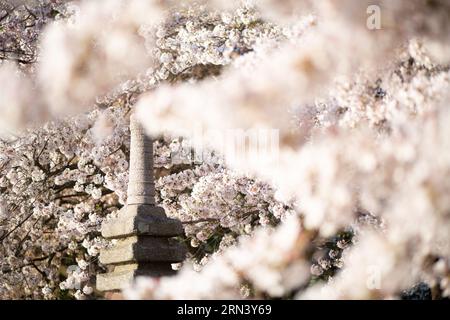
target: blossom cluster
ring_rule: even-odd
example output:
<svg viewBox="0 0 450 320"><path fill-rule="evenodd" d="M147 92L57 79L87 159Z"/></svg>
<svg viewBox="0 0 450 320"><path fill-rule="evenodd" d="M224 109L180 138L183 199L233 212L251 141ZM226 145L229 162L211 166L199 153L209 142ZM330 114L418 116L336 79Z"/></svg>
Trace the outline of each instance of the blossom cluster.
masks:
<svg viewBox="0 0 450 320"><path fill-rule="evenodd" d="M449 6L447 1L331 1L260 0L238 1L159 1L145 0L71 1L41 1L34 6L0 7L0 42L17 53L0 52L0 119L3 124L0 145L0 298L95 298L103 295L95 290L95 275L105 270L98 260L99 251L109 244L99 235L102 221L115 217L127 199L130 113L135 112L147 133L154 137L156 200L169 216L181 220L189 255L176 277L156 279L142 278L124 292L127 298L333 298L338 299L399 298L406 289L422 282L433 289L433 298L450 297L450 206L449 101L450 71ZM214 136L206 137L210 145L203 147L209 156L201 161L191 156L195 129L200 126L214 133L230 130L273 129L279 132L277 158L229 162L231 156ZM366 24L368 5L381 7L381 27L372 31Z"/></svg>
<svg viewBox="0 0 450 320"><path fill-rule="evenodd" d="M384 2L385 14L382 18L391 22L389 30L369 31L364 23L366 3L324 1L317 5L310 3L317 11L317 22L312 23L309 30L299 34L301 39L281 44L257 57L249 54L233 62L238 68L230 67L216 79L162 87L143 96L137 106L143 124L151 135L168 130L179 133L193 132L196 125L223 130L234 128L276 128L280 130L280 156L275 162L237 163L234 169L251 172L276 186L277 194L284 199L294 199L294 207L305 230L317 232L320 237L331 237L358 221L361 211L369 213L369 227L353 226L356 231L351 249L342 252L337 265L343 270L326 278L327 282L302 286L291 296L301 298L396 298L405 289L420 281L426 281L437 297L448 296L448 228L447 173L449 167L447 130L449 92L448 39L442 30L448 30L448 5L443 1L436 7L420 3L396 2L395 6ZM144 298L157 298L171 286L171 297L177 297L177 284L182 297L182 289L191 276L182 271L178 277L154 283L143 279L128 293L132 298L137 291ZM328 260L299 257L298 261L311 265L311 274L320 276L330 268ZM205 277L212 278L211 273L224 274L221 260L203 268ZM393 19L401 12L410 12L416 24ZM237 283L258 287L258 279L249 279L244 274ZM209 297L221 296L218 292L227 291L227 286L218 282ZM262 257L283 251L274 249L252 257L256 266ZM275 274L281 275L290 268L288 263L278 265ZM248 254L243 245L236 248L243 257ZM290 278L293 283L304 275L299 272ZM257 64L240 64L247 59L257 59ZM240 297L236 290L231 297ZM385 61L380 68L380 58Z"/></svg>

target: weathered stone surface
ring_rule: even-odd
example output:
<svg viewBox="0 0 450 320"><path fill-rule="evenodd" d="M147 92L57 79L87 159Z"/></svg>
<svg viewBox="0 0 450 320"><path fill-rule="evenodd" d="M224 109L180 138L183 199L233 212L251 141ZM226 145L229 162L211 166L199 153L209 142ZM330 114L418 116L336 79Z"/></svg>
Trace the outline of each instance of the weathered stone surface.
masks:
<svg viewBox="0 0 450 320"><path fill-rule="evenodd" d="M134 271L136 276L145 275L150 275L156 277L160 277L169 275L173 275L177 272L171 268L171 263L161 262L152 262L150 263L137 263L122 265L118 265L114 267L114 272L119 272Z"/></svg>
<svg viewBox="0 0 450 320"><path fill-rule="evenodd" d="M186 253L186 249L184 245L173 239L162 237L147 237L134 236L119 240L113 248L102 250L99 257L101 263L106 264L119 264L137 262L180 262L184 260Z"/></svg>
<svg viewBox="0 0 450 320"><path fill-rule="evenodd" d="M120 290L131 284L134 279L139 276L147 276L156 277L169 276L174 274L177 272L172 269L170 263L142 263L138 264L134 264L120 265L116 266L113 272L97 275L96 284L97 282L97 289L101 291L111 291Z"/></svg>
<svg viewBox="0 0 450 320"><path fill-rule="evenodd" d="M131 284L135 276L134 271L126 271L124 272L114 272L110 273L98 274L96 278L96 286L97 290L102 291L107 291L120 290L124 288L128 285Z"/></svg>
<svg viewBox="0 0 450 320"><path fill-rule="evenodd" d="M171 237L183 234L183 228L181 223L179 220L168 218L165 214L163 208L149 205L144 205L127 205L122 208L117 219L112 220L105 222L102 226L102 236L106 238L120 238L135 235L141 235L158 236Z"/></svg>
<svg viewBox="0 0 450 320"><path fill-rule="evenodd" d="M102 264L108 265L112 272L97 275L97 289L101 291L118 291L131 283L136 276L143 275L153 277L159 277L175 274L171 267L171 263L184 261L186 253L186 247L172 238L183 233L183 228L180 221L168 218L162 208L155 206L155 194L153 174L153 146L152 139L144 134L142 127L132 114L130 118L131 142L130 149L130 166L127 196L127 205L120 210L117 218L105 222L102 226L102 236L111 239L118 239L116 244L111 248L101 250L99 259Z"/></svg>
<svg viewBox="0 0 450 320"><path fill-rule="evenodd" d="M155 204L155 191L153 173L153 142L151 138L145 134L142 127L139 122L135 119L134 115L130 115L130 161L129 180L127 194L127 204Z"/></svg>

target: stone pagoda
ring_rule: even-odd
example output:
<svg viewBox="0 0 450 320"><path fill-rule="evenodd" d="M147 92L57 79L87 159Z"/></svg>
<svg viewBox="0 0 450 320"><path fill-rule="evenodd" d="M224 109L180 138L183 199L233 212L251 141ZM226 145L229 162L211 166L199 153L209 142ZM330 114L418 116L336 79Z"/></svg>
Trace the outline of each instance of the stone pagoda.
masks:
<svg viewBox="0 0 450 320"><path fill-rule="evenodd" d="M110 272L97 275L96 288L101 291L118 291L131 283L136 276L144 276L157 277L171 275L175 272L171 267L171 263L181 262L185 259L186 249L181 243L171 238L181 235L183 231L181 222L167 217L163 208L155 206L155 190L153 174L153 140L144 133L143 129L136 119L131 114L130 119L130 131L131 135L129 177L127 193L127 204L120 210L117 218L105 222L102 226L102 236L108 239L116 239L116 243L110 248L101 250L99 258L101 263L109 266Z"/></svg>

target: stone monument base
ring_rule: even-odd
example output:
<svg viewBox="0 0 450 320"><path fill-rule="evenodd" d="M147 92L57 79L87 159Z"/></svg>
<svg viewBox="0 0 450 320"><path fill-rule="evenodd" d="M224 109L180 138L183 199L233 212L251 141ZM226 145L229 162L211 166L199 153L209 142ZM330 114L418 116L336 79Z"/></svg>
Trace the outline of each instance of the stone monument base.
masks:
<svg viewBox="0 0 450 320"><path fill-rule="evenodd" d="M163 208L145 204L132 204L124 206L120 211L117 218L105 222L102 226L102 236L108 239L116 239L116 243L111 247L100 251L99 259L102 264L109 265L113 270L107 273L97 275L97 290L104 291L118 291L131 284L134 279L139 276L159 277L172 275L176 272L171 268L171 264L183 261L186 254L186 249L184 245L172 238L183 234L183 228L181 222L175 219L171 219L166 216Z"/></svg>

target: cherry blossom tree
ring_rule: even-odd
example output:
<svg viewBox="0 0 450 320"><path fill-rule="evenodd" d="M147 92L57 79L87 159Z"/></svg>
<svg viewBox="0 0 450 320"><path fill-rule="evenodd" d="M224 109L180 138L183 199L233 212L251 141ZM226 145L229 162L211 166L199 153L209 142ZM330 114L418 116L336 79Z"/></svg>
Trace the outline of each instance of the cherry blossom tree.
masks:
<svg viewBox="0 0 450 320"><path fill-rule="evenodd" d="M408 296L406 290L423 281L434 298L449 297L450 253L448 233L450 222L448 197L450 166L448 120L450 7L447 1L294 1L286 0L220 1L155 1L151 0L68 1L6 1L0 8L0 120L2 127L0 146L0 298L88 299L103 296L95 287L94 275L105 270L98 260L99 250L109 245L100 235L101 222L113 218L126 202L129 153L129 115L134 112L148 134L153 135L157 203L165 208L168 215L182 221L189 254L176 277L158 279L142 278L124 292L127 298L396 298ZM275 130L279 133L278 156L254 161L237 161L214 134L231 130ZM381 30L367 28L367 7L375 2L381 9ZM195 133L197 127L204 128L200 161Z"/></svg>

